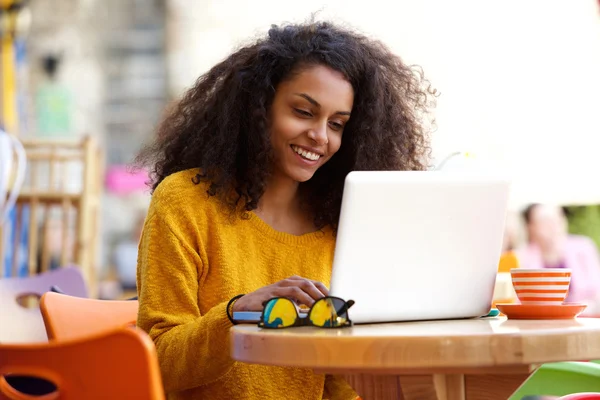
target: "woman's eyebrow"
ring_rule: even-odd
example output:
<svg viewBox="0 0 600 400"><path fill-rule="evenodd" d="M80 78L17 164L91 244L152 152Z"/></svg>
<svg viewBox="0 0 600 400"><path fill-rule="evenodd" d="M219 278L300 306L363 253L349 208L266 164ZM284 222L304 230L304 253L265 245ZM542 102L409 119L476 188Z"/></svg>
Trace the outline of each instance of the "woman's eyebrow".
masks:
<svg viewBox="0 0 600 400"><path fill-rule="evenodd" d="M321 109L321 104L313 98L307 94L305 93L294 93L294 95L304 98L306 100L316 107ZM338 111L334 114L342 115L346 115L349 116L352 114L348 111Z"/></svg>

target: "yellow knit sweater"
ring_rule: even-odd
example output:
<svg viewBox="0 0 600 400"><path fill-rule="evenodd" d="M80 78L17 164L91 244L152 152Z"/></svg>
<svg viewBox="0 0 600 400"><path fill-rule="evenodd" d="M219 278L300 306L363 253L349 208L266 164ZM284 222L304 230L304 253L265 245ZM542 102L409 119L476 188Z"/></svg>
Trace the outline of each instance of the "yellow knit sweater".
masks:
<svg viewBox="0 0 600 400"><path fill-rule="evenodd" d="M246 364L233 361L230 356L229 330L232 326L226 315L226 303L235 295L249 292L296 274L329 285L335 239L330 229L298 236L276 231L253 213L248 213L245 218L233 218L215 197L208 197L206 184L195 185L192 180L196 172L189 170L170 175L154 191L139 247L137 282L139 301L138 325L150 335L156 345L164 386L169 399L208 399L212 400L275 399L353 399L357 396L342 378L314 374L311 370Z"/></svg>

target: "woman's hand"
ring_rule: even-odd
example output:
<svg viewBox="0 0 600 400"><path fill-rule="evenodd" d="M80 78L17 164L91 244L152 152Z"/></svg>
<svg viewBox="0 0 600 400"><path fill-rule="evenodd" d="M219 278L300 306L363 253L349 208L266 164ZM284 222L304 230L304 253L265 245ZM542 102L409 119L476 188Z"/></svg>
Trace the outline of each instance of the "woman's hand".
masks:
<svg viewBox="0 0 600 400"><path fill-rule="evenodd" d="M240 298L233 304L233 311L261 311L263 308L263 303L268 300L275 297L286 297L296 301L297 304L303 304L310 307L317 300L328 295L328 289L320 282L311 280L297 276L293 276L288 278L267 286L263 287Z"/></svg>

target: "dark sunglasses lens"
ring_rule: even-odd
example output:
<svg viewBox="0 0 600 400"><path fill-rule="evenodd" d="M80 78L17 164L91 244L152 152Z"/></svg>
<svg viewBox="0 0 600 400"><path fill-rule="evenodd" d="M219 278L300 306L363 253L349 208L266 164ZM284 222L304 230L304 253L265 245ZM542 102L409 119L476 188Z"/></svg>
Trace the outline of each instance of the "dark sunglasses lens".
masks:
<svg viewBox="0 0 600 400"><path fill-rule="evenodd" d="M262 317L263 326L269 328L282 328L289 327L294 325L298 317L295 304L290 300L286 298L276 298L268 301L265 305L263 312L263 319Z"/></svg>
<svg viewBox="0 0 600 400"><path fill-rule="evenodd" d="M326 297L316 301L311 310L309 317L312 324L319 327L339 327L347 325L349 321L347 308L345 303L342 299Z"/></svg>

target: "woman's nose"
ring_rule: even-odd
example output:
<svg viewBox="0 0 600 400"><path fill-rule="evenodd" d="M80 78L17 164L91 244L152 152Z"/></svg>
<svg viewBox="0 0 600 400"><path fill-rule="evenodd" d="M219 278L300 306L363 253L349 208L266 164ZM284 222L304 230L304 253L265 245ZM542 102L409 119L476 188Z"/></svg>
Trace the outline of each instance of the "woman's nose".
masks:
<svg viewBox="0 0 600 400"><path fill-rule="evenodd" d="M320 145L326 145L328 142L327 128L327 124L325 122L324 124L320 124L317 126L315 126L309 130L308 134L309 138L315 142L315 144Z"/></svg>

